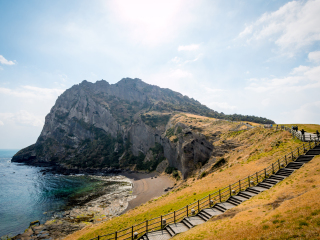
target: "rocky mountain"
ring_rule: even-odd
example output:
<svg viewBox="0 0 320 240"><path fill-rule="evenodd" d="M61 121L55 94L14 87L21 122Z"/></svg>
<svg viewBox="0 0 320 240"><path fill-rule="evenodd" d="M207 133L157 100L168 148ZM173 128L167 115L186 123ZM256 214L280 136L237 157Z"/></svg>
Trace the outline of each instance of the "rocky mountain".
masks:
<svg viewBox="0 0 320 240"><path fill-rule="evenodd" d="M197 101L174 91L147 84L139 79L125 78L115 84L110 84L103 80L92 83L85 81L66 90L58 99L45 119L45 125L36 143L21 150L13 157L12 161L33 164L45 163L58 165L70 169L107 168L131 168L148 170L152 171L159 167L171 166L181 171L183 177L187 177L196 165L206 163L212 154L213 145L201 134L192 130L187 126L181 123L171 124L171 118L178 112L187 112L205 116L232 119L232 115L224 115L208 108ZM274 121L263 118L249 116L235 115L239 118L250 120L254 119L258 122L269 123ZM180 138L169 139L174 133Z"/></svg>

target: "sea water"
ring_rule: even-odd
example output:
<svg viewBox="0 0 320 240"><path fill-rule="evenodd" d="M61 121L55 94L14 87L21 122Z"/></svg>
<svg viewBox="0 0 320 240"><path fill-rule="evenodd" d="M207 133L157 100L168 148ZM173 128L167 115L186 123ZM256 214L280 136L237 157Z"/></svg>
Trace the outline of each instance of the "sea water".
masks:
<svg viewBox="0 0 320 240"><path fill-rule="evenodd" d="M96 177L80 175L68 176L54 174L49 172L45 174L43 173L44 167L37 167L11 162L11 158L18 150L0 150L0 236L9 235L15 235L22 232L29 227L30 222L38 220L42 223L51 218L56 214L64 210L68 207L72 206L72 202L79 196L93 193L102 188L105 190L106 182ZM119 184L119 182L110 181L107 185ZM112 191L116 186L108 188Z"/></svg>

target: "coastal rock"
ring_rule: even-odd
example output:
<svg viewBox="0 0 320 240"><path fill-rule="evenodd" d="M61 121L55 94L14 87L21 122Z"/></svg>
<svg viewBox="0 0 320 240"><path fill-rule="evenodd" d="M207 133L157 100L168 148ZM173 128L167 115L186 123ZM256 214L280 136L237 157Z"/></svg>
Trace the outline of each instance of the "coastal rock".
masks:
<svg viewBox="0 0 320 240"><path fill-rule="evenodd" d="M36 143L19 151L12 159L13 162L22 162L37 165L46 164L54 166L64 174L69 174L90 169L96 169L109 168L115 171L125 168L154 171L157 165L166 158L170 165L180 170L184 178L200 164L204 164L211 155L212 145L204 137L198 134L183 123L172 124L170 120L176 113L187 112L212 117L224 117L225 115L210 109L193 99L171 90L147 84L139 79L125 78L115 84L110 84L103 80L92 83L85 80L81 83L73 86L60 96L45 119L45 124ZM169 128L174 137L166 135ZM148 152L153 149L152 157ZM163 147L159 148L157 144Z"/></svg>
<svg viewBox="0 0 320 240"><path fill-rule="evenodd" d="M164 160L160 163L158 165L156 169L157 172L161 173L165 171L165 169L169 166L169 162L166 158L166 160Z"/></svg>

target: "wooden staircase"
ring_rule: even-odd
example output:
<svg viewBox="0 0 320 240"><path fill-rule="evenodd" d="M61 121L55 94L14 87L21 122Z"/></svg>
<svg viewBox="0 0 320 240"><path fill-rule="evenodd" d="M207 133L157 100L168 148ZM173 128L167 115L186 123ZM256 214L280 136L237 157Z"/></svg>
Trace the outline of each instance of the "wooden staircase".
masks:
<svg viewBox="0 0 320 240"><path fill-rule="evenodd" d="M291 175L295 171L299 169L306 163L312 160L315 155L320 155L320 145L317 145L312 149L308 151L303 155L301 155L294 161L289 163L283 168L282 168L275 173L266 178L255 186L249 187L235 195L230 197L224 202L216 204L212 207L201 210L197 215L186 217L180 222L167 225L161 230L147 233L138 239L147 240L166 240L171 238L177 234L187 231L195 226L203 223L207 221L211 218L218 215L222 214L229 209L233 208L262 192L271 188L276 184Z"/></svg>

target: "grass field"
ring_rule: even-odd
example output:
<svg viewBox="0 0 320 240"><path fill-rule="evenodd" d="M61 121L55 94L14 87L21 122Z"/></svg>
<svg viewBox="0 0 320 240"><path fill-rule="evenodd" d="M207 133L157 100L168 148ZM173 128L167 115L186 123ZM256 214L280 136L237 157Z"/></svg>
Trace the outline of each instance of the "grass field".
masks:
<svg viewBox="0 0 320 240"><path fill-rule="evenodd" d="M320 189L320 180L319 176L320 170L320 156L316 156L312 161L272 188L260 194L240 205L228 211L224 214L214 218L205 223L194 228L173 238L173 240L216 239L320 239L320 207L319 203Z"/></svg>
<svg viewBox="0 0 320 240"><path fill-rule="evenodd" d="M302 143L298 140L293 140L288 132L284 131L278 131L261 128L255 128L247 131L233 132L228 132L228 129L232 127L235 123L231 123L203 117L196 117L188 115L175 116L179 119L173 120L187 123L201 130L202 128L204 134L208 135L218 131L222 132L221 139L214 144L224 143L222 141L236 141L242 145L226 154L224 157L227 161L227 166L218 172L212 173L201 179L197 180L191 177L182 183L179 188L158 198L129 211L121 216L99 224L89 226L67 237L66 239L88 239L109 233L114 232L149 219L178 209L215 191L266 167L278 158L289 152ZM203 230L199 230L198 234L196 228L191 231L195 238L187 238L190 239L202 239ZM215 232L213 225L205 225L209 228L205 230ZM245 221L256 221L249 214ZM184 239L181 234L180 239ZM224 228L222 223L221 228Z"/></svg>
<svg viewBox="0 0 320 240"><path fill-rule="evenodd" d="M315 133L317 129L320 133L320 125L318 124L280 124L278 125L283 125L291 128L291 126L298 126L299 131L300 130L303 129L308 132L311 133Z"/></svg>

